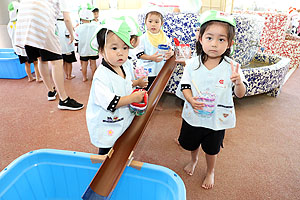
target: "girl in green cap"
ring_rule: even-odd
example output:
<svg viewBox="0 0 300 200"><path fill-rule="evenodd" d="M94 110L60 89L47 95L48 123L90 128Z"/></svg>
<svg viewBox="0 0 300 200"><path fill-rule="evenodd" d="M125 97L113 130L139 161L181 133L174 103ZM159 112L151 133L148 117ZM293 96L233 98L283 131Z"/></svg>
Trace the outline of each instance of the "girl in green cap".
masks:
<svg viewBox="0 0 300 200"><path fill-rule="evenodd" d="M176 94L185 101L182 114L183 120L180 135L178 141L183 148L191 152L191 160L184 169L188 175L192 175L197 164L200 144L205 154L207 166L206 176L202 184L202 188L211 189L214 185L214 174L216 159L221 147L223 147L223 141L225 134L225 129L234 128L236 120L232 94L240 98L244 96L246 91L246 82L243 74L238 64L233 62L229 57L230 51L235 33L235 22L232 17L224 13L216 11L207 11L202 14L200 20L200 26L199 43L197 43L197 56L187 60L183 75Z"/></svg>
<svg viewBox="0 0 300 200"><path fill-rule="evenodd" d="M129 48L133 48L130 42L130 28L126 23L124 19L116 18L106 19L104 24L100 26L92 38L91 45L92 49L97 50L103 55L102 63L98 67L94 75L87 107L86 116L87 125L92 144L99 148L99 154L103 155L107 154L116 141L130 125L135 115L130 112L128 105L135 102L138 103L142 102L146 91L140 91L132 93L133 89L133 85L131 73L131 69L123 64L127 61L128 57Z"/></svg>

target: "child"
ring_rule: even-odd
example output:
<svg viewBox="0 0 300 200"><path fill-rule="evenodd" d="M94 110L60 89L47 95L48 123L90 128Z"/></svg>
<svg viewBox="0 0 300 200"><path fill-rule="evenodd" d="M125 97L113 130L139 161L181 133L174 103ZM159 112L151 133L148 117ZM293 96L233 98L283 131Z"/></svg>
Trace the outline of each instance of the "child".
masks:
<svg viewBox="0 0 300 200"><path fill-rule="evenodd" d="M42 82L42 79L39 72L37 59L35 60L29 60L26 54L25 49L18 47L14 44L14 37L16 28L17 16L19 4L19 2L13 1L8 5L8 9L10 18L10 22L8 23L7 28L9 35L10 36L13 48L16 54L18 55L20 63L21 64L25 63L25 71L27 75L28 79L28 82L32 82L32 81L36 80L36 82ZM36 77L33 77L32 73L31 72L31 63L34 63L34 66Z"/></svg>
<svg viewBox="0 0 300 200"><path fill-rule="evenodd" d="M130 125L134 117L134 114L130 112L128 105L134 102L142 102L145 92L146 91L140 91L133 93L130 69L123 65L128 58L128 50L133 47L130 43L130 29L124 20L117 18L113 18L108 20L96 30L96 34L92 37L91 46L94 50L99 50L103 57L102 63L99 66L95 73L92 83L86 114L87 125L89 132L92 144L99 148L99 154L102 155L107 154L116 141Z"/></svg>
<svg viewBox="0 0 300 200"><path fill-rule="evenodd" d="M94 8L92 11L94 16L94 20L93 18L92 22L97 24L101 24L98 18L99 16L99 9L98 8Z"/></svg>
<svg viewBox="0 0 300 200"><path fill-rule="evenodd" d="M148 70L149 74L148 81L149 81L147 89L148 90L158 74L165 63L165 61L169 59L174 53L171 47L170 48L171 41L162 30L163 20L163 15L159 12L155 11L151 11L146 14L145 23L147 31L141 37L140 41L141 41L137 51L138 58L140 58L136 66L144 66ZM161 56L163 55L159 53L158 45L160 44L169 45L169 50L165 53L165 57ZM161 105L157 105L157 110L162 110Z"/></svg>
<svg viewBox="0 0 300 200"><path fill-rule="evenodd" d="M239 99L245 95L246 89L244 82L246 82L238 64L234 67L232 59L228 58L235 33L235 22L233 18L220 11L207 11L201 15L200 21L199 48L200 52L197 51L198 56L190 59L186 61L186 66L181 81L177 90L176 95L185 100L182 116L183 120L179 140L180 145L185 149L191 152L191 160L184 169L188 175L192 175L197 163L200 144L205 153L207 166L206 176L202 184L203 189L211 189L214 185L214 172L217 155L220 150L220 146L223 146L223 141L226 129L235 127L235 115L232 91ZM207 102L204 101L200 102L198 98L199 93L210 95L203 100L210 100Z"/></svg>
<svg viewBox="0 0 300 200"><path fill-rule="evenodd" d="M67 80L70 80L76 77L76 76L72 74L72 63L77 61L74 50L75 48L73 43L70 44L69 41L69 33L64 22L64 19L62 14L62 12L57 20L57 26L58 34L62 50L63 65L65 74Z"/></svg>
<svg viewBox="0 0 300 200"><path fill-rule="evenodd" d="M93 23L91 23L91 21L94 17L92 12L92 8L88 6L89 7L86 7L80 8L79 12L79 16L81 21L81 23L75 30L76 33L78 37L78 52L80 56L81 65L82 69L82 73L83 77L82 81L84 82L88 80L87 73L88 60L89 62L90 60L90 67L92 71L92 78L97 68L96 63L96 61L99 57L96 52L91 49L90 45L90 41L94 33L98 26L97 24Z"/></svg>

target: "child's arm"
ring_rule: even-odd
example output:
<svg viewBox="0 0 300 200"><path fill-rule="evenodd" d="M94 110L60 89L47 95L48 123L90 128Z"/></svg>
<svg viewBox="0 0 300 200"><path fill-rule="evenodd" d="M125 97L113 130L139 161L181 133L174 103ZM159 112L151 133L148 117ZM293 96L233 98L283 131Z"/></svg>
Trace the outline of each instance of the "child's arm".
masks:
<svg viewBox="0 0 300 200"><path fill-rule="evenodd" d="M192 90L190 89L183 89L182 92L186 100L190 103L193 108L195 112L199 112L196 110L202 110L205 105L205 104L200 102L195 99L198 97L193 97Z"/></svg>
<svg viewBox="0 0 300 200"><path fill-rule="evenodd" d="M246 92L246 88L244 84L241 79L241 77L239 73L239 65L238 63L236 67L235 68L233 62L231 62L231 66L232 74L230 78L231 80L234 84L235 85L234 89L234 93L238 98L242 98L245 94Z"/></svg>
<svg viewBox="0 0 300 200"><path fill-rule="evenodd" d="M155 54L151 55L144 54L140 56L141 59L154 61L155 62L161 62L163 59L162 54L158 54L158 50Z"/></svg>
<svg viewBox="0 0 300 200"><path fill-rule="evenodd" d="M143 101L144 96L146 92L147 91L138 91L136 92L135 92L127 96L125 96L121 97L119 101L116 106L116 108L118 108L135 102L139 103Z"/></svg>
<svg viewBox="0 0 300 200"><path fill-rule="evenodd" d="M145 77L142 77L136 80L132 80L132 86L134 87L138 86L142 88L146 88L148 85L148 81L147 76L143 76Z"/></svg>

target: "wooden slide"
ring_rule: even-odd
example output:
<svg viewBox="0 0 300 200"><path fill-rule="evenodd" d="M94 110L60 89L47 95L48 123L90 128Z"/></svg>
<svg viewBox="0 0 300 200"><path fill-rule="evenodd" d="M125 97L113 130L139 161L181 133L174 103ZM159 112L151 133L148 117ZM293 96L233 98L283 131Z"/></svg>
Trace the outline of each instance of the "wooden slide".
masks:
<svg viewBox="0 0 300 200"><path fill-rule="evenodd" d="M108 154L83 196L82 198L85 200L105 200L109 199L123 172L126 167L132 159L133 151L146 128L152 114L159 100L162 95L167 84L176 66L175 58L174 56L167 60L162 69L153 83L148 92L148 102L147 109L144 115L137 117L135 117L131 124L128 128L116 142L111 150Z"/></svg>

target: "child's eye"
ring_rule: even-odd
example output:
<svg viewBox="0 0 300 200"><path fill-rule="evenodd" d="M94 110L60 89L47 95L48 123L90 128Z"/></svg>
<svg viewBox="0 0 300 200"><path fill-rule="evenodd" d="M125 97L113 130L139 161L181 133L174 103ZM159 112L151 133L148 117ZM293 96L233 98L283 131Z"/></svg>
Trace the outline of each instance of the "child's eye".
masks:
<svg viewBox="0 0 300 200"><path fill-rule="evenodd" d="M112 50L117 50L117 48L115 47L113 47Z"/></svg>
<svg viewBox="0 0 300 200"><path fill-rule="evenodd" d="M220 42L224 42L226 40L224 39L219 39Z"/></svg>
<svg viewBox="0 0 300 200"><path fill-rule="evenodd" d="M123 47L123 50L127 50L128 49L127 45L126 47Z"/></svg>
<svg viewBox="0 0 300 200"><path fill-rule="evenodd" d="M212 37L208 37L205 39L209 40L212 40Z"/></svg>

